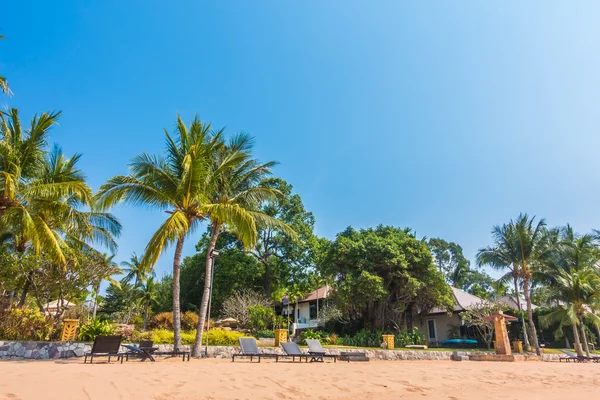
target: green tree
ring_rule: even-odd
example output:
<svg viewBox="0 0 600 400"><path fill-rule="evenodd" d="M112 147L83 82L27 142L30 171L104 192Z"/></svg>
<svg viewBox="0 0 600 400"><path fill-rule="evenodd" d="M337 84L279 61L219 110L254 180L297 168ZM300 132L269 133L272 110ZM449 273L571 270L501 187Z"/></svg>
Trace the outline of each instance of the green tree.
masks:
<svg viewBox="0 0 600 400"><path fill-rule="evenodd" d="M10 97L11 92L10 87L9 89L8 83L6 78L2 76L0 76L0 91L6 95L9 95ZM0 36L0 40L4 39L5 37L1 35Z"/></svg>
<svg viewBox="0 0 600 400"><path fill-rule="evenodd" d="M433 238L428 241L428 245L434 258L434 262L438 268L440 272L444 273L450 281L452 278L456 279L463 272L469 270L470 263L464 256L462 247L454 242L448 242L439 238Z"/></svg>
<svg viewBox="0 0 600 400"><path fill-rule="evenodd" d="M489 265L498 269L509 269L509 273L514 283L517 302L521 313L518 284L519 278L522 282L523 293L527 306L527 317L532 341L538 355L541 353L537 337L537 333L533 318L533 313L530 295L531 282L534 272L540 268L543 261L556 246L551 245L551 234L547 231L544 219L535 223L535 217L529 218L527 214L520 214L517 219L501 226L495 226L492 231L495 242L494 246L479 250L477 257L478 265ZM524 328L524 342L528 345L528 338Z"/></svg>
<svg viewBox="0 0 600 400"><path fill-rule="evenodd" d="M220 177L223 171L229 168L240 159L235 153L215 164L215 152L223 146L222 132L214 132L208 124L204 124L195 116L188 128L179 116L174 138L165 130L166 142L165 157L148 155L144 153L134 158L129 166L130 174L126 176L115 176L101 187L98 194L98 204L103 208L108 208L122 201L165 211L169 216L153 235L146 247L141 263L148 269L155 265L165 247L175 242L172 281L172 302L175 350L181 349L180 276L180 269L184 242L187 235L194 230L201 221L205 220L209 201L207 196L208 190Z"/></svg>
<svg viewBox="0 0 600 400"><path fill-rule="evenodd" d="M260 208L263 213L287 224L297 235L297 239L293 236L287 235L284 230L277 227L266 226L258 227L257 244L250 252L264 267L264 286L266 296L270 298L274 281L283 284L290 281L294 275L301 271L316 266L316 253L319 247L319 240L314 234L314 227L315 219L312 213L305 210L302 200L298 194L294 194L292 185L279 178L267 178L260 184L278 191L283 194L272 201L265 202Z"/></svg>
<svg viewBox="0 0 600 400"><path fill-rule="evenodd" d="M600 279L598 265L600 261L600 255L597 242L593 235L577 235L569 225L560 230L560 245L550 254L545 258L544 266L541 272L545 282L549 288L549 296L548 301L552 304L557 304L555 311L545 316L543 321L546 326L554 322L560 322L559 326L571 325L578 354L581 355L581 340L576 328L579 327L585 351L590 356L589 348L585 328L585 321L591 321L596 327L600 326L600 318L592 312L592 307L600 298Z"/></svg>
<svg viewBox="0 0 600 400"><path fill-rule="evenodd" d="M264 180L270 173L275 162L261 163L252 157L253 141L247 134L240 134L232 137L227 144L216 151L213 163L215 172L221 170L221 165L229 166L211 180L214 184L210 186L208 197L210 204L204 206L205 216L210 222L211 227L210 240L207 247L205 281L196 336L191 355L199 356L205 322L207 318L212 270L211 265L211 256L219 236L222 230L227 230L234 234L247 250L253 247L257 244L257 227L268 227L275 228L293 239L297 237L296 233L285 223L260 211L259 207L265 202L274 200L279 196L280 192L264 184Z"/></svg>
<svg viewBox="0 0 600 400"><path fill-rule="evenodd" d="M323 264L323 275L335 277L336 296L334 300L339 308L345 312L347 318L358 326L364 326L373 329L398 329L404 324L410 328L413 314L427 312L436 306L450 309L453 305L453 295L442 274L437 270L426 242L416 239L409 229L401 229L385 226L374 228L356 230L350 227L336 236L336 240L330 245Z"/></svg>

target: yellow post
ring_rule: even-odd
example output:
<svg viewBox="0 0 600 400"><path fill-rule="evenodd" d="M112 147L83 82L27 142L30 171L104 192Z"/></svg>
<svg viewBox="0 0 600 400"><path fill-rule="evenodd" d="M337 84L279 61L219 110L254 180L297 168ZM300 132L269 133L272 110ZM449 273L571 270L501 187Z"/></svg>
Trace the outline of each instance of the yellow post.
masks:
<svg viewBox="0 0 600 400"><path fill-rule="evenodd" d="M389 350L393 350L394 348L394 335L382 335L384 343L386 343L386 348Z"/></svg>
<svg viewBox="0 0 600 400"><path fill-rule="evenodd" d="M512 355L510 344L506 327L505 316L501 310L492 314L490 318L493 318L496 336L496 340L494 344L495 349L497 354L504 355Z"/></svg>
<svg viewBox="0 0 600 400"><path fill-rule="evenodd" d="M287 333L288 333L287 329L275 329L275 347L279 347L280 343L284 342L283 343L287 342Z"/></svg>
<svg viewBox="0 0 600 400"><path fill-rule="evenodd" d="M523 353L523 342L521 341L514 341L513 344L513 349L515 353Z"/></svg>
<svg viewBox="0 0 600 400"><path fill-rule="evenodd" d="M61 337L61 341L66 342L71 342L76 340L76 335L79 319L63 319L63 328Z"/></svg>

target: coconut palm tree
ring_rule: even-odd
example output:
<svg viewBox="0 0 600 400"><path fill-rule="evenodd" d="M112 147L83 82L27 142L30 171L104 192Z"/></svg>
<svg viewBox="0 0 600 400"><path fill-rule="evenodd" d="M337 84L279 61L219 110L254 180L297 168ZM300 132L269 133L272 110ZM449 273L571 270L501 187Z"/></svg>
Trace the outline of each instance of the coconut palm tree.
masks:
<svg viewBox="0 0 600 400"><path fill-rule="evenodd" d="M279 220L259 211L259 206L266 201L276 199L280 192L263 184L264 178L270 175L275 162L261 163L252 158L253 139L245 133L233 136L228 143L216 151L213 161L213 172L207 194L209 202L202 207L206 219L210 221L211 235L207 249L206 262L206 269L204 277L205 285L202 298L196 336L192 352L192 356L199 356L208 309L212 273L211 262L211 256L221 231L226 229L232 232L243 244L247 248L253 248L257 241L257 226L268 226L277 228L282 232L293 238L297 237L296 233L286 224ZM224 170L221 165L229 165Z"/></svg>
<svg viewBox="0 0 600 400"><path fill-rule="evenodd" d="M494 241L494 246L490 246L480 249L477 254L476 259L478 266L488 265L497 270L503 270L508 269L507 273L499 279L499 282L506 282L512 280L517 304L523 327L523 341L526 348L530 347L524 316L520 299L519 280L520 265L518 261L519 257L515 243L515 233L514 226L505 224L501 226L494 226L492 230L492 234Z"/></svg>
<svg viewBox="0 0 600 400"><path fill-rule="evenodd" d="M146 331L149 313L150 304L156 299L156 283L151 275L145 279L141 285L140 289L140 300L144 307L144 312L143 331Z"/></svg>
<svg viewBox="0 0 600 400"><path fill-rule="evenodd" d="M579 326L585 350L589 357L589 348L585 330L584 319L592 322L600 328L600 318L593 312L593 308L600 298L600 280L598 264L600 260L597 238L592 235L577 235L571 227L568 225L560 230L560 245L550 256L545 259L544 267L540 273L544 277L550 293L549 301L559 307L547 317L545 322L561 320L561 325L572 325L576 344L579 353L581 352L579 336L576 331Z"/></svg>
<svg viewBox="0 0 600 400"><path fill-rule="evenodd" d="M93 252L95 253L93 257L94 268L98 271L95 282L92 283L92 295L94 300L93 315L93 319L95 319L97 311L100 288L102 281L105 280L119 288L120 286L119 282L113 279L112 275L120 274L122 272L118 266L114 261L115 254L110 255L105 253Z"/></svg>
<svg viewBox="0 0 600 400"><path fill-rule="evenodd" d="M154 276L154 271L148 272L147 268L142 264L142 261L135 252L131 256L129 261L125 261L121 262L121 266L126 268L124 269L125 275L121 281L129 283L133 280L135 286L142 284L147 280L149 276L152 277Z"/></svg>
<svg viewBox="0 0 600 400"><path fill-rule="evenodd" d="M530 218L527 214L520 214L516 220L511 220L509 224L494 228L493 233L496 243L495 247L484 249L478 255L483 256L482 263L505 267L512 266L512 273L522 280L523 292L527 307L528 322L531 335L530 339L535 347L537 355L540 355L540 349L537 337L537 332L533 318L533 312L530 294L531 282L535 271L539 270L544 261L556 248L556 235L546 230L546 222L542 219L535 223L535 216ZM485 263L486 258L490 261Z"/></svg>
<svg viewBox="0 0 600 400"><path fill-rule="evenodd" d="M209 203L206 193L211 181L238 159L234 155L215 168L213 162L215 152L223 146L222 132L214 132L208 124L204 124L196 116L188 127L179 116L174 137L165 130L166 142L165 156L152 156L144 153L134 158L129 165L130 174L126 176L115 176L101 187L97 196L98 205L102 210L121 202L125 202L165 211L168 217L154 234L147 245L141 261L142 268L149 269L155 265L163 251L168 245L175 244L172 285L173 303L174 347L181 350L180 279L180 270L183 245L188 234L194 231L200 222L206 219L205 205Z"/></svg>
<svg viewBox="0 0 600 400"><path fill-rule="evenodd" d="M6 95L10 96L12 92L11 91L8 85L7 79L2 76L0 76L0 91ZM4 36L0 35L0 40L4 39Z"/></svg>

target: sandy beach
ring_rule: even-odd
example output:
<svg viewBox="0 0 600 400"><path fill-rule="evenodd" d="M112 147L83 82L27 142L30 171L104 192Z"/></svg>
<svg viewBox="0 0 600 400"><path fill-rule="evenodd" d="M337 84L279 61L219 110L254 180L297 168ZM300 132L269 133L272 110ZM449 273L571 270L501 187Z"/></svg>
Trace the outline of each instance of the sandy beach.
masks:
<svg viewBox="0 0 600 400"><path fill-rule="evenodd" d="M178 360L161 360L155 363L132 361L123 363L84 365L82 361L0 361L0 399L46 400L115 399L327 399L423 399L542 399L595 398L600 392L600 364L572 364L543 362L506 363L431 361L348 363L305 364L265 361L259 364L242 361L233 363L227 360L194 360L184 363Z"/></svg>

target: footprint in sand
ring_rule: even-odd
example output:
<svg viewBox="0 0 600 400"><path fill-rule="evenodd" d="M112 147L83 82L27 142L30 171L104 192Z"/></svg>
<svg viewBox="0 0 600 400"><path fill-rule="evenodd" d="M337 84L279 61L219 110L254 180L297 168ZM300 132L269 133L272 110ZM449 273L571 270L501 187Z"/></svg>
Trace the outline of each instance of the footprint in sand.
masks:
<svg viewBox="0 0 600 400"><path fill-rule="evenodd" d="M5 393L4 395L5 399L17 399L17 400L21 398L16 395L12 393Z"/></svg>

